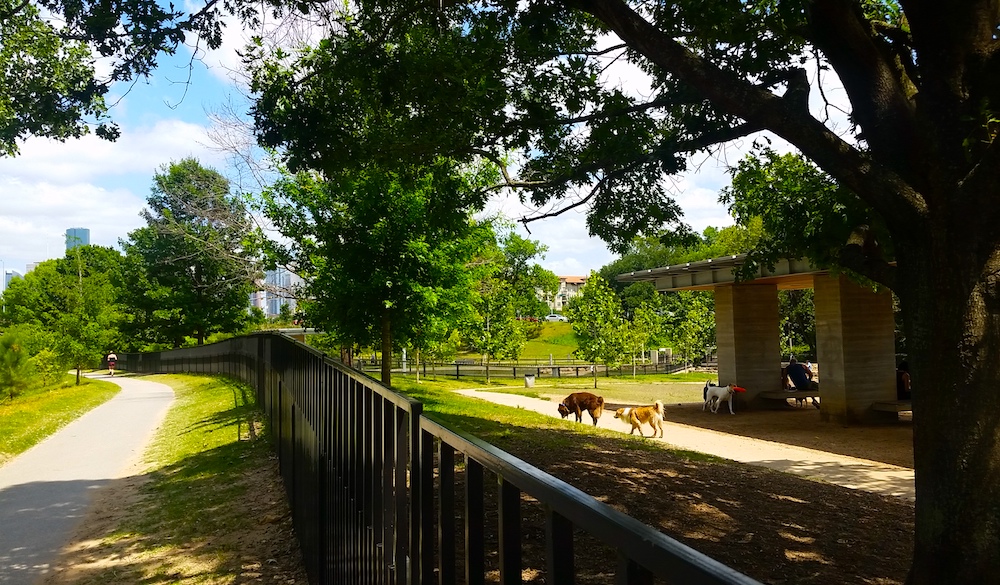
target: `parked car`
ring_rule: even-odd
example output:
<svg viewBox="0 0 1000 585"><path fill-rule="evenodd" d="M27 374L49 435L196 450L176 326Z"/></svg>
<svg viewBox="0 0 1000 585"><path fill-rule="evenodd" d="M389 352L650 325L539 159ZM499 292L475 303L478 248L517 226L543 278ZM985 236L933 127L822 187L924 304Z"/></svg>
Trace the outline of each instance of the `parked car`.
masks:
<svg viewBox="0 0 1000 585"><path fill-rule="evenodd" d="M566 322L570 320L566 317L559 314L550 314L544 317L544 321L551 321L549 322L557 321Z"/></svg>

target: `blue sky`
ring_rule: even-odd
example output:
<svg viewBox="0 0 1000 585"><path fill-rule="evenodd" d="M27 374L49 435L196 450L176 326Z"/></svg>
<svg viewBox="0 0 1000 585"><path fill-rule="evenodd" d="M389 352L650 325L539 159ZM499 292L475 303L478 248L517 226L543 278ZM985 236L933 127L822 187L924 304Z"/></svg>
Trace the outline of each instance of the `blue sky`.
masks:
<svg viewBox="0 0 1000 585"><path fill-rule="evenodd" d="M64 256L64 230L73 227L90 228L91 243L118 248L120 239L144 224L140 215L157 169L190 155L228 176L236 177L226 154L218 149L209 137L210 116L234 94L234 86L228 79L228 70L239 63L234 51L239 46L238 40L196 62L190 85L186 85L188 52L164 60L152 79L138 81L114 106L111 113L123 134L114 144L91 136L63 143L34 137L21 145L21 154L14 158L0 158L0 258L3 268L24 272L27 264ZM562 216L532 223L530 235L519 228L521 234L548 245L549 251L540 264L560 275L584 275L614 259L602 242L587 235L584 213L570 212ZM728 150L729 161L706 157L691 161L699 170L670 179L687 220L698 231L707 226L723 227L734 223L717 201L717 192L729 182L725 164L737 162L741 149ZM612 71L610 81L644 90L641 73L623 68ZM497 200L492 207L515 219L528 211L512 199ZM114 88L121 95L128 87L122 86Z"/></svg>

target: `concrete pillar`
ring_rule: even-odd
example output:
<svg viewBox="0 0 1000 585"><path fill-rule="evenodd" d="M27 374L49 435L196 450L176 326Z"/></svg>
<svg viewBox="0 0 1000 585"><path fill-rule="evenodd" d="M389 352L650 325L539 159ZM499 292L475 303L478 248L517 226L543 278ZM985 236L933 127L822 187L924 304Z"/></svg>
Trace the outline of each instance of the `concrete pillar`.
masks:
<svg viewBox="0 0 1000 585"><path fill-rule="evenodd" d="M896 418L896 413L877 412L870 408L874 401L895 401L895 367L894 322L891 293L886 290L876 293L869 288L860 286L841 276L820 275L815 277L814 289L819 377L821 396L821 419L825 421L848 422L865 422Z"/></svg>
<svg viewBox="0 0 1000 585"><path fill-rule="evenodd" d="M758 392L780 390L780 346L777 289L773 284L751 284L722 285L715 288L716 333L718 349L719 384L734 383L747 389L746 394L738 394L739 402L754 407L764 405L760 400L754 401Z"/></svg>

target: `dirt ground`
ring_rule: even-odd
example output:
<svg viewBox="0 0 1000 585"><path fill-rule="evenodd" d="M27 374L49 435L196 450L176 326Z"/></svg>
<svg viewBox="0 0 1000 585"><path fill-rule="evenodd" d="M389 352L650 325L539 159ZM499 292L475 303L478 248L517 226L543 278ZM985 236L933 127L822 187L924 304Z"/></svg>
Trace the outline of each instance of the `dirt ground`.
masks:
<svg viewBox="0 0 1000 585"><path fill-rule="evenodd" d="M761 439L779 442L911 468L913 467L912 432L912 422L909 413L901 413L898 422L868 425L847 425L821 421L819 410L811 406L792 407L782 410L739 411L735 416L723 412L725 405L716 416L702 412L702 404L665 404L666 417L668 421Z"/></svg>
<svg viewBox="0 0 1000 585"><path fill-rule="evenodd" d="M762 582L772 584L897 584L905 581L912 552L913 505L910 501L853 490L746 465L686 460L665 449L629 450L620 441L591 438L559 453L531 448L530 432L522 436L489 438L492 442L639 520ZM776 411L742 411L736 415L703 413L700 404L669 405L665 409L669 421L912 467L912 423L908 420L872 426L849 426L822 422L813 406ZM588 551L576 559L582 574L595 576L582 582L610 582L602 569L615 564L614 552L584 545Z"/></svg>

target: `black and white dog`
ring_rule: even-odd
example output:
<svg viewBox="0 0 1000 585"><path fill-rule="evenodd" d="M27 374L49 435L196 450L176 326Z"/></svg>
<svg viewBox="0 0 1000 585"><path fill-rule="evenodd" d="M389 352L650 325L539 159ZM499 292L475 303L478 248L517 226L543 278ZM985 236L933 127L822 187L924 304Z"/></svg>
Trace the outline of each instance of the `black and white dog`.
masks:
<svg viewBox="0 0 1000 585"><path fill-rule="evenodd" d="M711 407L711 413L717 413L722 401L727 401L729 405L730 414L735 414L733 404L733 395L737 392L745 392L744 388L731 384L724 386L716 386L712 381L707 381L704 388L703 393L704 402L703 407L703 412L706 408Z"/></svg>

